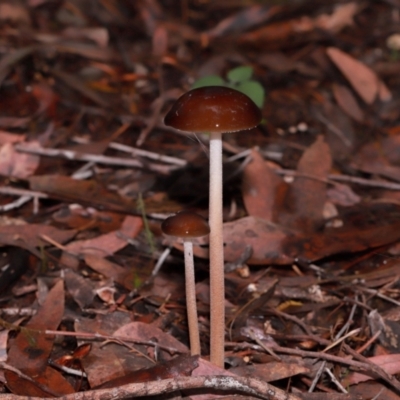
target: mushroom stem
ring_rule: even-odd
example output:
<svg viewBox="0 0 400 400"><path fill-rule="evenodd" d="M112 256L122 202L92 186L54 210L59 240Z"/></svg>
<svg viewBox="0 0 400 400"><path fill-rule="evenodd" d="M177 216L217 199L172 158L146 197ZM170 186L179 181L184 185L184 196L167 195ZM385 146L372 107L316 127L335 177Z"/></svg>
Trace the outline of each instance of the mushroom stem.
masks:
<svg viewBox="0 0 400 400"><path fill-rule="evenodd" d="M184 240L184 250L185 272L186 298L187 313L189 332L191 355L200 355L200 340L198 322L196 299L195 286L194 261L193 256L193 246L192 242L188 240Z"/></svg>
<svg viewBox="0 0 400 400"><path fill-rule="evenodd" d="M225 325L225 303L224 276L223 220L222 207L222 141L220 132L210 132L210 181L209 204L209 218L210 234L209 238L210 248L210 360L213 364L222 368L224 367L224 347Z"/></svg>

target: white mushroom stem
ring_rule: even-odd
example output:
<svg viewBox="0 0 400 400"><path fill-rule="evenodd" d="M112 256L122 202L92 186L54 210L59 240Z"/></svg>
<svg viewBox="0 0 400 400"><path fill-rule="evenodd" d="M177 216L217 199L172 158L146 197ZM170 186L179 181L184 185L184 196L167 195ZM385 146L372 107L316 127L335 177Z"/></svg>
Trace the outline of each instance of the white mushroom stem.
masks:
<svg viewBox="0 0 400 400"><path fill-rule="evenodd" d="M223 232L222 181L222 133L210 133L210 182L209 205L209 218L210 234L209 238L210 250L210 360L213 364L223 368L224 366L224 347L225 325L225 313L224 264Z"/></svg>
<svg viewBox="0 0 400 400"><path fill-rule="evenodd" d="M196 299L195 284L194 262L193 253L193 243L189 240L184 240L184 250L185 272L186 298L187 313L189 332L191 355L200 355L200 340L198 322Z"/></svg>

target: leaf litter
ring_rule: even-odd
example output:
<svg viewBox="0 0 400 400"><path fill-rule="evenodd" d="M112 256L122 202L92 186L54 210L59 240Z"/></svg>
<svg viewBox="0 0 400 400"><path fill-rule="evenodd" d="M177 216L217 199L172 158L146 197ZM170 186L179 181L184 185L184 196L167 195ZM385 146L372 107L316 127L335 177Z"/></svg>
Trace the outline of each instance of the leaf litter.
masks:
<svg viewBox="0 0 400 400"><path fill-rule="evenodd" d="M239 3L181 1L178 8L163 0L133 2L101 1L96 3L32 1L15 5L7 0L1 4L0 27L3 42L0 75L0 146L1 200L0 241L2 248L0 271L1 350L0 381L3 399L36 398L80 398L91 390L95 399L154 395L210 399L228 389L228 398L311 399L399 399L399 266L399 103L398 48L393 44L398 30L397 1L292 2ZM263 90L257 94L264 120L255 130L228 136L224 143L224 253L226 265L226 321L225 370L209 364L209 323L208 239L195 240L197 296L202 358L189 356L181 243L163 239L160 228L161 220L182 209L192 209L207 218L207 135L186 136L166 127L161 121L175 99L209 74L223 84L241 71Z"/></svg>

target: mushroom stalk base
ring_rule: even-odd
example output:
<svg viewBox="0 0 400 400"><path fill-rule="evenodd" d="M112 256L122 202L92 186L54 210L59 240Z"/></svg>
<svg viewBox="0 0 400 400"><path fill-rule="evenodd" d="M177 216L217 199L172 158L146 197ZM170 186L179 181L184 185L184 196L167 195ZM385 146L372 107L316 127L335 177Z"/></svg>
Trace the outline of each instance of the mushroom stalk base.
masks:
<svg viewBox="0 0 400 400"><path fill-rule="evenodd" d="M221 133L210 133L210 182L209 205L209 218L210 234L209 238L210 250L210 360L213 364L223 368L224 366L224 347L225 325L225 301L224 278L224 253L223 243L222 182L222 146Z"/></svg>
<svg viewBox="0 0 400 400"><path fill-rule="evenodd" d="M191 355L200 355L200 342L198 322L196 299L195 286L194 260L193 257L193 245L191 241L184 240L184 245L185 274L186 292L186 299L187 313L189 332L190 345Z"/></svg>

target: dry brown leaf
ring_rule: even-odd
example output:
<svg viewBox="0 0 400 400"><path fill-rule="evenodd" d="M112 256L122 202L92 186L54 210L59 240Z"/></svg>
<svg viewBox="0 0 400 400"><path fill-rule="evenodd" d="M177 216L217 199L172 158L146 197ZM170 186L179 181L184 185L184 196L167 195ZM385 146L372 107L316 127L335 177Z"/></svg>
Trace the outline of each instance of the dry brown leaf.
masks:
<svg viewBox="0 0 400 400"><path fill-rule="evenodd" d="M62 224L67 227L80 230L89 229L98 229L101 233L105 233L116 230L120 227L125 215L120 213L116 213L108 211L99 211L91 207L85 208L76 204L75 204L60 209L52 215L53 220L59 224Z"/></svg>
<svg viewBox="0 0 400 400"><path fill-rule="evenodd" d="M311 234L293 230L269 222L259 218L247 217L224 224L225 261L230 262L235 262L243 256L250 246L253 253L247 263L256 265L273 264L289 264L298 259L306 261L314 261L332 255L344 253L352 253L393 243L400 239L400 224L395 220L391 223L382 220L377 214L389 215L386 212L372 207L364 208L359 211L359 215L374 214L377 220L372 223L366 219L361 222L358 218L352 226L351 222L340 228L327 228L323 231ZM194 254L199 257L208 258L208 250L202 247L194 246Z"/></svg>
<svg viewBox="0 0 400 400"><path fill-rule="evenodd" d="M352 167L364 172L376 174L389 178L393 180L400 181L400 167L398 166L400 162L400 135L394 135L386 138L380 141L370 142L363 146L358 153L354 154L352 160Z"/></svg>
<svg viewBox="0 0 400 400"><path fill-rule="evenodd" d="M133 290L135 283L135 279L137 272L136 268L124 268L102 257L92 254L85 254L84 258L87 265L97 272L100 273L106 277L112 279L119 284L123 286L129 290Z"/></svg>
<svg viewBox="0 0 400 400"><path fill-rule="evenodd" d="M369 361L377 365L383 369L387 374L391 375L395 375L400 373L400 354L388 354L386 355L381 355L367 358ZM342 384L346 386L355 384L369 380L374 379L371 376L356 372L349 374L346 378L342 380Z"/></svg>
<svg viewBox="0 0 400 400"><path fill-rule="evenodd" d="M337 33L347 26L354 24L353 17L363 8L358 4L352 2L346 4L337 6L331 14L323 14L315 18L310 17L305 15L301 17L262 25L261 28L255 30L241 35L239 41L244 44L248 43L252 45L268 47L279 48L280 44L291 41L299 41L306 40L307 35L323 30L328 32ZM279 7L271 7L270 12L272 16L279 11Z"/></svg>
<svg viewBox="0 0 400 400"><path fill-rule="evenodd" d="M318 136L317 140L304 152L298 164L297 169L299 176L295 178L290 190L296 204L295 208L300 218L319 222L322 217L322 212L326 199L326 180L332 166L332 161L329 147L325 142L323 136ZM302 177L302 174L315 177L315 179L310 179L306 177Z"/></svg>
<svg viewBox="0 0 400 400"><path fill-rule="evenodd" d="M151 382L158 381L162 379L176 378L178 379L184 376L189 376L194 368L198 367L198 362L199 356L192 356L183 355L175 357L171 360L159 362L152 367L134 371L130 371L125 375L107 382L106 382L95 389L102 388L117 388L123 385L140 382Z"/></svg>
<svg viewBox="0 0 400 400"><path fill-rule="evenodd" d="M30 16L27 8L22 5L24 4L18 4L16 1L13 5L11 2L2 2L0 5L0 21L12 21L13 23L17 23L30 24Z"/></svg>
<svg viewBox="0 0 400 400"><path fill-rule="evenodd" d="M152 44L153 50L153 56L161 59L166 53L168 49L168 33L166 29L163 25L158 25L153 34Z"/></svg>
<svg viewBox="0 0 400 400"><path fill-rule="evenodd" d="M25 141L26 135L22 134L16 134L9 132L1 130L0 131L0 145L4 145L6 143L17 143Z"/></svg>
<svg viewBox="0 0 400 400"><path fill-rule="evenodd" d="M282 243L290 237L295 237L294 232L258 218L252 217L246 217L235 221L224 224L225 259L228 262L234 262L242 256L248 246L251 246L253 253L249 263L258 264L272 263L281 264L286 264L292 262L292 258L287 256L282 250Z"/></svg>
<svg viewBox="0 0 400 400"><path fill-rule="evenodd" d="M26 128L30 121L31 121L31 117L0 117L0 127L7 128ZM0 84L1 82L1 61L0 63Z"/></svg>
<svg viewBox="0 0 400 400"><path fill-rule="evenodd" d="M333 187L327 189L327 198L333 203L341 206L348 207L353 206L361 202L361 197L355 193L349 185L336 183Z"/></svg>
<svg viewBox="0 0 400 400"><path fill-rule="evenodd" d="M86 373L91 387L97 386L112 379L125 375L127 371L137 370L155 365L152 361L142 356L138 356L138 352L133 350L136 348L131 342L124 345L109 342L105 345L100 342L94 341L89 355L83 358L81 362ZM105 315L97 315L95 319L81 317L75 321L75 329L80 332L97 333L105 335L112 335L115 330L131 322L131 317L129 313L125 312L114 311ZM132 351L128 350L126 346L132 346ZM83 341L80 343L87 343Z"/></svg>
<svg viewBox="0 0 400 400"><path fill-rule="evenodd" d="M357 60L348 54L339 49L334 47L331 47L326 50L327 54L331 60L346 78L365 103L372 104L376 99L380 93L384 93L379 97L385 101L390 100L392 96L390 91L386 86L379 78L376 73L363 63Z"/></svg>
<svg viewBox="0 0 400 400"><path fill-rule="evenodd" d="M262 218L268 221L272 221L273 219L275 199L275 193L278 185L282 183L281 178L271 169L257 150L253 149L251 153L252 160L246 167L243 173L242 182L242 190L243 200L248 214L252 216Z"/></svg>
<svg viewBox="0 0 400 400"><path fill-rule="evenodd" d="M303 232L312 231L320 226L323 221L323 210L326 199L326 180L332 164L329 146L324 141L323 137L319 136L314 144L311 145L303 154L298 164L297 169L298 174L289 188L287 195L285 199L285 204L288 212L285 215L283 212L279 219L280 224L292 228L297 229Z"/></svg>
<svg viewBox="0 0 400 400"><path fill-rule="evenodd" d="M129 338L130 340L142 342L155 341L162 346L173 349L177 352L185 353L189 351L187 346L186 346L171 335L163 331L154 324L148 324L141 322L137 321L126 324L114 332L114 335Z"/></svg>
<svg viewBox="0 0 400 400"><path fill-rule="evenodd" d="M52 87L48 84L43 82L38 82L40 83L35 83L31 85L31 93L38 103L39 106L35 114L39 115L46 112L49 117L55 117L57 105L59 100L59 96L55 93Z"/></svg>
<svg viewBox="0 0 400 400"><path fill-rule="evenodd" d="M68 27L62 32L62 36L68 39L76 40L79 39L88 39L96 43L100 48L106 48L109 43L109 34L107 29L103 27L84 27L80 28L75 26L73 27Z"/></svg>
<svg viewBox="0 0 400 400"><path fill-rule="evenodd" d="M345 113L349 116L358 122L363 122L364 118L364 114L357 102L352 93L346 86L335 83L333 83L332 87L334 96L336 101L344 113Z"/></svg>
<svg viewBox="0 0 400 400"><path fill-rule="evenodd" d="M0 175L17 178L23 179L32 176L38 167L40 162L40 157L36 155L16 152L10 141L1 146L0 151ZM25 144L30 148L36 148L40 147L40 143L36 141L32 141Z"/></svg>
<svg viewBox="0 0 400 400"><path fill-rule="evenodd" d="M30 374L34 375L41 371L47 364L48 358L52 349L54 338L44 335L41 331L46 329L55 330L60 323L64 312L64 294L63 281L59 280L49 292L43 304L36 313L24 327L33 330L29 331L20 332L16 338L11 341L10 348L8 354L8 363L13 366ZM41 351L33 353L35 348ZM26 355L32 353L28 358Z"/></svg>
<svg viewBox="0 0 400 400"><path fill-rule="evenodd" d="M66 287L69 294L79 306L82 309L84 309L90 305L91 305L93 300L95 296L95 283L91 280L84 277L80 274L74 271L70 268L65 268L64 273L64 278Z"/></svg>
<svg viewBox="0 0 400 400"><path fill-rule="evenodd" d="M141 217L133 216L127 216L122 225L120 230L115 231L104 234L91 239L74 241L65 247L66 250L61 257L61 261L64 265L68 265L72 268L74 268L78 265L79 261L76 256L90 253L91 254L97 254L98 256L105 257L113 254L127 245L127 239L132 239L138 235L143 226L143 221Z"/></svg>
<svg viewBox="0 0 400 400"><path fill-rule="evenodd" d="M383 383L379 381L366 381L352 386L348 389L352 396L357 396L355 400L371 399L394 400L400 400L400 396L394 391L389 388ZM343 399L346 400L352 400L353 398L349 399ZM340 400L339 398L336 400Z"/></svg>
<svg viewBox="0 0 400 400"><path fill-rule="evenodd" d="M293 362L280 362L276 361L270 362L266 364L257 364L234 368L231 370L235 373L240 376L246 376L258 378L263 380L267 382L272 382L278 380L288 378L300 374L307 374L311 372L311 369L305 365L302 365L297 359L296 361L293 356Z"/></svg>
<svg viewBox="0 0 400 400"><path fill-rule="evenodd" d="M272 7L270 6L266 7L261 5L254 5L245 8L237 13L222 20L214 27L204 33L209 39L212 38L220 37L234 33L242 33L246 30L248 30L254 26L265 22L281 10L279 6Z"/></svg>
<svg viewBox="0 0 400 400"><path fill-rule="evenodd" d="M383 81L381 81L379 82L378 95L379 99L384 102L389 101L392 99L392 94L390 90Z"/></svg>
<svg viewBox="0 0 400 400"><path fill-rule="evenodd" d="M22 225L0 225L0 244L20 247L21 247L38 254L40 259L41 257L39 252L35 251L35 248L49 245L49 243L42 239L45 236L59 243L64 243L70 240L75 236L76 232L75 230L61 230L48 225L32 224L24 224Z"/></svg>
<svg viewBox="0 0 400 400"><path fill-rule="evenodd" d="M43 192L55 197L72 202L88 204L92 207L99 207L104 209L113 210L126 213L140 213L138 201L132 200L122 196L115 192L107 189L95 180L78 180L62 175L38 175L29 177L30 189ZM165 197L159 198L156 193L153 197L143 199L144 207L147 213L170 213L179 211L182 207L180 204Z"/></svg>
<svg viewBox="0 0 400 400"><path fill-rule="evenodd" d="M16 338L10 341L8 356L8 363L32 378L44 387L49 389L49 393L53 393L59 395L69 394L75 391L62 374L47 365L49 357L53 347L54 338L43 333L44 330L56 330L60 323L64 314L64 294L63 281L59 280L49 292L43 304L38 311L25 326L23 331L18 334ZM37 391L34 385L28 386L24 380L19 379L13 374L9 374L10 379L7 378L7 385L13 393L27 396L36 395ZM6 378L9 371L5 371Z"/></svg>
<svg viewBox="0 0 400 400"><path fill-rule="evenodd" d="M347 26L350 26L354 24L354 17L361 9L360 5L354 2L344 4L340 4L336 6L332 14L323 14L319 16L315 19L315 26L321 29L323 29L329 32L336 33L340 31Z"/></svg>

